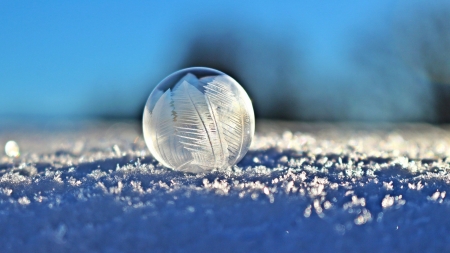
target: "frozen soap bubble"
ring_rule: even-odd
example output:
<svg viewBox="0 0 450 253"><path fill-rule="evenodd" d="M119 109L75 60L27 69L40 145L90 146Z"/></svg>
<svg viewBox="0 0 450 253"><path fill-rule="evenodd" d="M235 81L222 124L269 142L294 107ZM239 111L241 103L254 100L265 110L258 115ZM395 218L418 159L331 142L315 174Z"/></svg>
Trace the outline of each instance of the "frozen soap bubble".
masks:
<svg viewBox="0 0 450 253"><path fill-rule="evenodd" d="M160 82L149 96L143 113L143 131L146 144L154 157L165 166L176 170L197 173L226 168L235 165L247 153L253 137L255 122L253 109L250 99L244 89L231 77L219 71L209 68L196 67L180 70L170 75Z"/></svg>

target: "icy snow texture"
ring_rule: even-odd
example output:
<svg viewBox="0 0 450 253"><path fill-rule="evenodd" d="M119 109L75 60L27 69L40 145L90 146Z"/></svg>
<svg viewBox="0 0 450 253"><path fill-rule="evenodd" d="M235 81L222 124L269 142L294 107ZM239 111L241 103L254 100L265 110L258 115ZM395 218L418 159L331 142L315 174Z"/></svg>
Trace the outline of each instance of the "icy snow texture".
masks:
<svg viewBox="0 0 450 253"><path fill-rule="evenodd" d="M147 101L143 115L144 138L150 151L155 158L167 167L180 171L196 173L210 171L214 169L224 169L234 165L243 158L250 146L254 131L254 115L251 102L247 94L234 79L216 70L205 68L191 68L178 71L164 79L154 90Z"/></svg>
<svg viewBox="0 0 450 253"><path fill-rule="evenodd" d="M130 123L48 126L37 131L33 128L0 126L0 144L14 139L21 147L20 158L1 157L0 170L0 252L304 252L447 252L450 244L449 186L450 128L425 125L350 125L302 124L265 121L257 124L257 133L250 151L238 165L224 172L215 171L205 174L189 174L164 168L149 154L136 124Z"/></svg>

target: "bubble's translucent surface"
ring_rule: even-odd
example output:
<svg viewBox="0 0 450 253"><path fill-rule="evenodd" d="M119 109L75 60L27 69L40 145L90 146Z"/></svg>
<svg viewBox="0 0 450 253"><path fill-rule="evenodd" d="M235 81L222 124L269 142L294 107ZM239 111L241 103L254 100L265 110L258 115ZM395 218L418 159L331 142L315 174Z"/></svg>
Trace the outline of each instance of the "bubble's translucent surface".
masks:
<svg viewBox="0 0 450 253"><path fill-rule="evenodd" d="M158 84L148 98L143 115L143 131L146 144L154 157L165 166L177 170L191 172L202 172L229 167L239 162L249 149L254 133L255 120L252 104L245 90L231 77L214 69L197 67L180 70L170 75Z"/></svg>

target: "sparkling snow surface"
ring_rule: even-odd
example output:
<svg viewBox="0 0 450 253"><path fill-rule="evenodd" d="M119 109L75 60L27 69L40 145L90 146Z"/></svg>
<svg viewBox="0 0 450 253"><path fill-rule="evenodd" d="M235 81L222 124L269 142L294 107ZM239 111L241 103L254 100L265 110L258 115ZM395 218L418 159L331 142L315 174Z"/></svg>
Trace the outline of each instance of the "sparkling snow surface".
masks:
<svg viewBox="0 0 450 253"><path fill-rule="evenodd" d="M450 128L425 125L384 125L302 124L265 121L257 123L256 133L251 149L238 165L226 171L203 174L186 174L161 167L149 154L142 138L138 123L59 124L36 127L15 127L0 125L0 142L3 146L10 140L16 141L20 148L20 157L0 156L0 252L301 252L392 252L396 251L443 252L450 250L450 206L446 196L450 191Z"/></svg>

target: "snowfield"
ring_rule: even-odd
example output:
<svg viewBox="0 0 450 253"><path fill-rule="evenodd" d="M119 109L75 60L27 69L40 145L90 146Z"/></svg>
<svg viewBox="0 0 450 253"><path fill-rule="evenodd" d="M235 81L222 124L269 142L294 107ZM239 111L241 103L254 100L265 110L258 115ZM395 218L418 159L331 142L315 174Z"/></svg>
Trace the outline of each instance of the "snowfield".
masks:
<svg viewBox="0 0 450 253"><path fill-rule="evenodd" d="M257 122L255 138L250 151L238 165L225 171L215 171L205 174L186 174L161 167L150 155L141 136L140 123L66 123L31 126L0 125L0 144L4 146L7 141L15 139L21 150L21 156L15 159L2 155L0 165L0 252L401 252L450 252L450 208L447 194L450 194L450 128L419 124L399 125L310 124L264 121Z"/></svg>

